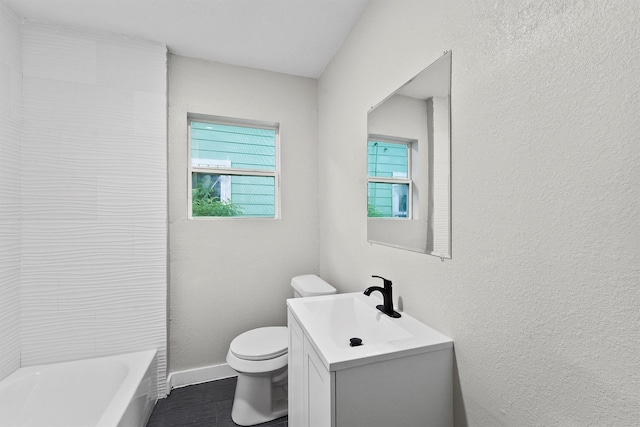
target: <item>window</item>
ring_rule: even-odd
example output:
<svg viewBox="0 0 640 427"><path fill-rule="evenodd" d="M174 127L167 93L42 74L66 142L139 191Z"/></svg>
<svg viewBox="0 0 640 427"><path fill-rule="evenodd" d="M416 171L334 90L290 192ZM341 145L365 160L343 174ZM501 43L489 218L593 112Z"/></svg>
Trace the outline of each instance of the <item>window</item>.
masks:
<svg viewBox="0 0 640 427"><path fill-rule="evenodd" d="M277 204L278 170L278 125L214 117L203 119L190 118L189 123L190 161L189 166L190 208L190 217L249 217L276 218L278 214Z"/></svg>
<svg viewBox="0 0 640 427"><path fill-rule="evenodd" d="M370 136L368 143L368 217L400 218L411 218L412 202L412 190L410 149L411 141L388 137Z"/></svg>

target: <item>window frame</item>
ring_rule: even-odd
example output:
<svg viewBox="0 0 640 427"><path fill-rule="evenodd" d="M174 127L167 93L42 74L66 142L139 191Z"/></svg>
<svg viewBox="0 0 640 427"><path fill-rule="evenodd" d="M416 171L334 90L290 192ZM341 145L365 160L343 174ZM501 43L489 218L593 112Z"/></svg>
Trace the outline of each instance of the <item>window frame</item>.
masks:
<svg viewBox="0 0 640 427"><path fill-rule="evenodd" d="M367 141L367 150L370 142L380 142L392 144L405 145L407 150L407 177L385 177L369 176L367 164L367 204L369 204L369 199L368 188L370 183L395 184L408 185L407 196L407 213L406 217L387 216L377 217L368 217L369 219L392 220L409 220L413 219L414 189L412 174L412 148L416 140L398 137L375 134L369 134Z"/></svg>
<svg viewBox="0 0 640 427"><path fill-rule="evenodd" d="M187 145L188 178L187 187L187 218L191 220L267 220L280 219L280 124L275 122L269 122L245 119L188 113L187 118L187 128L188 132ZM221 166L193 166L193 161L191 149L191 139L192 122L206 123L262 129L275 130L274 142L275 146L275 166L273 170L252 169ZM270 217L248 216L193 216L192 186L194 173L213 174L217 175L274 177L274 215Z"/></svg>

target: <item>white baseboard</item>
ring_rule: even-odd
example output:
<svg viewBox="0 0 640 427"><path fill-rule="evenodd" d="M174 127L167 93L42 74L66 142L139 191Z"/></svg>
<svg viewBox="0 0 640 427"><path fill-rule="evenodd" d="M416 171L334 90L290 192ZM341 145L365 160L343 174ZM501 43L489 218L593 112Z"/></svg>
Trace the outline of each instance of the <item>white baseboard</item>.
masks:
<svg viewBox="0 0 640 427"><path fill-rule="evenodd" d="M237 372L235 371L226 364L222 364L218 365L214 365L182 371L171 372L167 378L167 389L172 390L173 389L215 380L233 377L237 376Z"/></svg>

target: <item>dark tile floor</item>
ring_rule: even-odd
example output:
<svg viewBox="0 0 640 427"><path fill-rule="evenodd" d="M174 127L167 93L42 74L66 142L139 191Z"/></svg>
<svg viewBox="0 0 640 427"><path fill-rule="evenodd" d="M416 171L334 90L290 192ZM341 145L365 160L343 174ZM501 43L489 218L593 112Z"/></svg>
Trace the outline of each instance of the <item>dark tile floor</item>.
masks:
<svg viewBox="0 0 640 427"><path fill-rule="evenodd" d="M146 427L179 427L186 426L219 427L233 427L238 426L231 420L231 411L236 382L235 377L176 389L172 390L167 398L159 400ZM259 425L261 427L288 427L287 416Z"/></svg>

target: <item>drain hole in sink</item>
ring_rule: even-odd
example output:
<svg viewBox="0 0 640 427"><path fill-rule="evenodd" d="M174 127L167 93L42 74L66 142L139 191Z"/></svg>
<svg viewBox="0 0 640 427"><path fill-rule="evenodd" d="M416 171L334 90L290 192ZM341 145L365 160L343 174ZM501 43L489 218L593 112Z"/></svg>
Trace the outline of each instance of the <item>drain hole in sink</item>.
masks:
<svg viewBox="0 0 640 427"><path fill-rule="evenodd" d="M360 346L364 343L362 343L362 339L355 337L354 338L350 338L350 346L353 347Z"/></svg>

